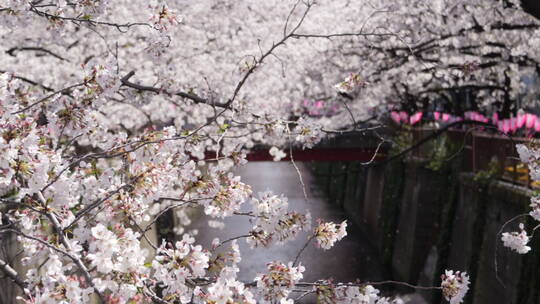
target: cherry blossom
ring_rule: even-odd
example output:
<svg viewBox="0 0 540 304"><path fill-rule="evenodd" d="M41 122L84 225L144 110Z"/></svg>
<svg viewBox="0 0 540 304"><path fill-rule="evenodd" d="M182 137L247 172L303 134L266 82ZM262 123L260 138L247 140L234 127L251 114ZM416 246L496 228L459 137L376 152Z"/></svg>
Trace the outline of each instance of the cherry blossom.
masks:
<svg viewBox="0 0 540 304"><path fill-rule="evenodd" d="M332 222L320 222L318 226L314 229L314 235L318 246L323 249L327 250L334 246L335 243L343 238L347 235L346 229L347 225L347 221L344 221L340 224L336 224Z"/></svg>
<svg viewBox="0 0 540 304"><path fill-rule="evenodd" d="M520 222L519 228L521 232L512 232L508 233L508 232L503 233L501 239L503 242L505 247L507 247L515 251L520 254L524 254L528 253L531 249L531 247L527 246L528 242L530 241L530 237L528 236L523 224Z"/></svg>
<svg viewBox="0 0 540 304"><path fill-rule="evenodd" d="M442 282L441 284L443 296L452 304L462 303L466 294L469 289L469 277L466 272L454 271L450 270L446 270L444 275L441 276Z"/></svg>
<svg viewBox="0 0 540 304"><path fill-rule="evenodd" d="M259 274L255 279L259 293L263 296L260 303L272 303L275 301L279 301L286 300L292 289L303 277L304 267L300 265L296 267L293 267L291 262L286 265L279 262L272 262L267 265L268 272L264 274Z"/></svg>
<svg viewBox="0 0 540 304"><path fill-rule="evenodd" d="M518 97L529 105L538 93L535 87L526 88L523 80L536 74L540 29L538 21L516 7L508 8L498 1L388 1L359 6L356 1L144 1L140 0L98 1L52 1L0 0L0 123L0 198L0 233L13 233L24 250L18 258L29 270L12 277L24 292L20 299L29 303L86 303L95 296L105 303L192 302L292 303L291 291L300 286L305 268L297 263L272 262L252 283L238 280L240 253L235 241L228 252L221 252L229 240L213 242L211 250L199 246L188 229L190 208L200 208L212 218L209 225L222 228L225 218L236 216L252 224L243 236L250 246L268 246L293 240L310 226L310 215L294 211L285 197L270 191L253 197L252 188L233 172L246 162L246 153L257 146L269 147L275 161L286 157L285 149L312 148L327 137L358 129L362 121L381 117L393 108L392 120L414 124L425 118L419 105L409 100L423 100L435 106L442 92L473 88L481 108L495 107L504 130L538 129L539 120L511 106ZM347 222L320 222L308 242L314 238L318 246L326 250L345 237ZM156 222L172 212L181 223L174 228L178 239L150 241L148 233ZM372 286L336 290L347 301L389 303ZM464 274L446 273L446 294L455 304L468 282ZM529 163L532 179L540 179L537 150L522 147L520 152ZM510 245L523 251L529 236L523 231L503 236ZM444 123L458 118L445 111L441 116ZM488 114L469 113L482 122ZM530 215L539 218L534 204ZM242 211L248 201L252 211Z"/></svg>
<svg viewBox="0 0 540 304"><path fill-rule="evenodd" d="M286 157L286 153L278 148L274 146L269 149L269 153L273 158L274 161L279 161L285 157Z"/></svg>
<svg viewBox="0 0 540 304"><path fill-rule="evenodd" d="M534 196L531 198L531 202L530 206L532 209L533 210L529 212L530 216L532 216L535 220L540 221L540 197L538 196Z"/></svg>
<svg viewBox="0 0 540 304"><path fill-rule="evenodd" d="M259 198L252 199L251 203L253 207L253 216L255 216L253 229L250 231L250 235L246 240L251 247L265 246L269 246L273 243L282 244L288 241L295 239L299 232L309 229L311 222L311 217L309 213L305 214L301 214L297 212L288 210L289 204L287 198L282 195L278 196L269 190L258 195Z"/></svg>

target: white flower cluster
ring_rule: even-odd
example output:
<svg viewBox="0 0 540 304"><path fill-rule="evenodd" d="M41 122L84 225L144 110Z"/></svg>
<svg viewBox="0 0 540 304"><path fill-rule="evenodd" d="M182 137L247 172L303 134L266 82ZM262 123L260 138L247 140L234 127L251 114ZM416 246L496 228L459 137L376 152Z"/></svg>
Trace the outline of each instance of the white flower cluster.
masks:
<svg viewBox="0 0 540 304"><path fill-rule="evenodd" d="M326 250L327 250L334 246L335 243L343 238L347 235L346 228L348 222L344 221L340 224L336 224L332 222L320 222L319 225L315 228L314 233L317 245L318 246Z"/></svg>
<svg viewBox="0 0 540 304"><path fill-rule="evenodd" d="M530 237L527 232L523 223L519 223L519 231L507 232L503 233L501 239L503 241L503 245L515 251L520 254L526 254L531 250L531 246L527 246L530 240ZM522 162L528 165L529 172L532 180L540 181L540 152L537 148L529 147L523 144L516 145L516 149ZM535 196L531 197L531 202L530 206L532 210L528 213L531 217L540 222L540 196Z"/></svg>
<svg viewBox="0 0 540 304"><path fill-rule="evenodd" d="M65 276L64 273L69 266L65 265L63 259L51 251L47 261L43 265L43 274L39 273L37 269L31 269L25 274L30 285L27 290L35 291L35 296L32 303L75 303L81 301L85 303L89 302L93 289L88 287L88 285L83 278L76 276Z"/></svg>
<svg viewBox="0 0 540 304"><path fill-rule="evenodd" d="M441 286L443 295L447 301L451 304L455 304L462 303L466 294L469 289L469 277L466 272L454 271L450 270L446 270L444 275L441 276L442 281Z"/></svg>
<svg viewBox="0 0 540 304"><path fill-rule="evenodd" d="M251 188L247 185L241 182L239 176L233 176L233 174L224 172L218 167L213 167L208 171L208 175L200 178L195 185L198 193L203 197L209 197L209 199L204 199L202 202L205 208L205 213L213 217L223 218L231 215L236 211L240 210L241 206L252 193Z"/></svg>
<svg viewBox="0 0 540 304"><path fill-rule="evenodd" d="M301 118L297 121L297 125L294 131L296 137L296 141L301 142L304 148L312 148L316 144L320 142L324 135L321 129L321 126L314 121L310 119L305 118Z"/></svg>
<svg viewBox="0 0 540 304"><path fill-rule="evenodd" d="M380 291L371 285L365 285L363 286L338 286L334 288L334 292L330 294L333 299L333 302L337 304L403 304L403 301L399 298L380 297ZM328 293L320 292L318 297L328 297ZM329 288L325 286L319 289Z"/></svg>
<svg viewBox="0 0 540 304"><path fill-rule="evenodd" d="M282 150L274 146L269 149L269 154L273 157L273 161L279 161L284 158L286 157L286 153Z"/></svg>
<svg viewBox="0 0 540 304"><path fill-rule="evenodd" d="M517 144L516 147L516 149L520 158L520 159L524 164L528 164L533 158L533 154L532 151L526 145L522 144Z"/></svg>
<svg viewBox="0 0 540 304"><path fill-rule="evenodd" d="M157 31L155 35L150 36L148 40L148 45L145 50L146 52L153 61L158 62L162 61L165 53L170 46L172 41L171 34L172 36L174 28L183 21L178 15L176 10L171 8L163 1L151 1L149 8L153 12L149 19L150 22Z"/></svg>
<svg viewBox="0 0 540 304"><path fill-rule="evenodd" d="M262 297L260 303L265 304L276 303L278 300L281 303L291 303L292 301L287 299L287 298L295 284L299 282L303 277L304 267L301 265L294 267L291 261L286 265L280 262L272 262L267 264L268 273L257 275L255 279L259 295Z"/></svg>
<svg viewBox="0 0 540 304"><path fill-rule="evenodd" d="M245 239L251 247L264 246L269 246L273 241L280 244L292 239L297 236L299 232L307 230L310 226L311 218L309 213L304 215L287 209L289 205L287 198L282 195L278 196L269 191L258 194L259 198L253 198L251 202L253 209L254 221L254 226L250 233L250 237Z"/></svg>
<svg viewBox="0 0 540 304"><path fill-rule="evenodd" d="M186 215L182 208L200 206L215 219L238 214L243 203L251 196L251 189L229 171L246 161L243 152L260 144L278 148L295 141L307 149L315 146L329 130L349 130L353 122L370 118L375 110L408 95L414 96L455 86L484 85L490 87L506 83L504 90L483 91L477 96L483 105L501 101L503 92L513 98L520 95L524 80L537 73L534 64L517 65L516 55L538 63L539 21L518 10L504 8L500 1L485 0L463 1L450 6L439 0L435 15L430 1L382 0L374 8L346 0L322 1L311 9L312 1L250 0L243 1L83 0L0 0L0 70L0 190L3 224L18 232L22 251L18 257L28 268L28 292L24 300L39 303L88 303L90 292L110 303L186 302L253 302L256 293L236 281L238 255L233 248L232 263L211 263L217 257L201 248L188 236L176 244L156 246L158 250L143 250L145 234L165 211L173 209ZM254 227L248 240L261 245L288 240L307 227L309 217L288 210L285 198L269 194L259 198L250 216ZM304 267L271 263L268 274L259 276L257 294L276 302L291 303L288 292L300 278ZM326 249L345 236L345 224L321 223L314 233L319 246ZM341 93L349 93L346 112L330 106L331 116L321 101L341 101L333 86L345 71L360 71L366 78L353 73L335 88ZM335 33L373 33L378 38L359 35L350 39L317 39L317 34L328 33L329 23ZM532 179L539 179L538 151L520 148L532 167ZM372 298L374 290L348 290L350 300ZM493 53L496 44L495 67L479 69ZM465 63L466 74L456 77L450 72ZM287 37L314 34L308 39L283 39L283 23ZM404 43L419 53L405 59ZM180 9L188 24L178 31ZM247 61L254 64L238 73L238 63ZM314 108L302 106L299 100L315 100ZM524 95L536 97L538 89L531 86ZM531 216L538 218L538 204L533 201ZM272 149L274 159L283 158L283 151ZM438 68L435 75L423 60ZM440 96L429 93L424 98L435 100ZM470 32L471 23L483 30ZM207 162L209 152L218 159Z"/></svg>
<svg viewBox="0 0 540 304"><path fill-rule="evenodd" d="M531 247L527 246L528 242L530 241L530 237L528 236L523 224L519 223L520 232L507 232L503 233L501 239L503 242L504 246L509 248L519 253L520 254L524 254L528 253L531 249Z"/></svg>
<svg viewBox="0 0 540 304"><path fill-rule="evenodd" d="M217 267L217 264L223 265L215 281L206 288L196 287L194 293L195 297L195 303L214 303L218 304L235 303L255 304L256 302L253 294L245 285L245 284L237 280L237 274L239 271L237 264L241 261L239 248L236 240L234 240L231 247L232 251L226 257L221 260L216 260L212 261L213 265L209 268ZM230 261L231 265L224 265Z"/></svg>
<svg viewBox="0 0 540 304"><path fill-rule="evenodd" d="M156 257L152 262L152 267L155 272L154 276L157 281L159 286L163 287L163 291L164 295L180 300L181 303L188 303L191 301L192 291L187 282L191 279L204 276L209 265L209 253L203 250L200 245L192 245L196 241L185 233L182 240L178 242L173 247L164 243L158 248Z"/></svg>
<svg viewBox="0 0 540 304"><path fill-rule="evenodd" d="M351 73L350 75L346 77L344 81L339 83L334 86L337 91L341 93L350 93L356 89L357 88L364 88L369 84L357 73Z"/></svg>
<svg viewBox="0 0 540 304"><path fill-rule="evenodd" d="M119 75L117 73L117 63L115 59L109 56L105 61L101 62L96 59L91 60L85 67L86 76L85 77L85 85L88 87L88 96L101 95L112 97L117 92L121 84Z"/></svg>
<svg viewBox="0 0 540 304"><path fill-rule="evenodd" d="M529 215L533 217L536 221L540 221L540 196L534 196L531 198L531 202L530 206L532 209L529 213Z"/></svg>
<svg viewBox="0 0 540 304"><path fill-rule="evenodd" d="M167 4L162 1L157 2L159 3L154 3L148 6L154 12L150 18L150 22L153 24L154 28L161 32L167 32L171 30L175 26L182 22L182 20L177 14L176 10L170 8Z"/></svg>
<svg viewBox="0 0 540 304"><path fill-rule="evenodd" d="M98 224L97 226L91 229L92 235L94 239L90 246L90 253L88 257L97 268L97 270L103 273L109 273L112 271L123 273L128 273L138 271L144 272L144 262L149 252L147 249L142 249L139 241L140 235L129 228L125 228L118 225L116 228L116 233L114 233L102 224Z"/></svg>
<svg viewBox="0 0 540 304"><path fill-rule="evenodd" d="M520 159L523 163L528 165L530 175L531 179L536 181L540 179L540 150L521 144L516 145L516 149L519 155Z"/></svg>

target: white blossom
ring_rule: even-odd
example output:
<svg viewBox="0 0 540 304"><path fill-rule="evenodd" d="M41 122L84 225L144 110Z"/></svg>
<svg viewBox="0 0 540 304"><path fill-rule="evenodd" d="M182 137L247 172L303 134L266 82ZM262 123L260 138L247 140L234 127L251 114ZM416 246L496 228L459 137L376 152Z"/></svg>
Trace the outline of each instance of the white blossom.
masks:
<svg viewBox="0 0 540 304"><path fill-rule="evenodd" d="M284 158L286 157L286 153L282 150L274 146L269 149L269 154L273 157L273 161L279 161Z"/></svg>
<svg viewBox="0 0 540 304"><path fill-rule="evenodd" d="M315 228L314 235L318 246L323 249L327 250L334 246L335 243L343 238L347 235L346 228L348 222L344 221L340 224L336 224L332 222L320 222L319 225Z"/></svg>
<svg viewBox="0 0 540 304"><path fill-rule="evenodd" d="M532 154L530 149L526 146L522 144L517 144L516 147L518 153L521 161L526 164L527 164L531 161L532 157Z"/></svg>
<svg viewBox="0 0 540 304"><path fill-rule="evenodd" d="M530 241L530 237L528 236L523 224L521 222L519 226L520 230L519 232L507 232L503 233L501 239L503 242L504 246L509 248L519 253L520 254L524 254L528 253L531 249L531 247L527 246L528 242Z"/></svg>
<svg viewBox="0 0 540 304"><path fill-rule="evenodd" d="M532 209L529 213L535 220L540 221L540 196L534 196L531 198L531 202L530 206Z"/></svg>
<svg viewBox="0 0 540 304"><path fill-rule="evenodd" d="M443 294L446 300L450 302L450 304L458 304L463 302L465 296L469 289L469 277L466 272L461 272L457 271L455 272L451 270L446 270L444 275L441 276L442 281L441 286Z"/></svg>

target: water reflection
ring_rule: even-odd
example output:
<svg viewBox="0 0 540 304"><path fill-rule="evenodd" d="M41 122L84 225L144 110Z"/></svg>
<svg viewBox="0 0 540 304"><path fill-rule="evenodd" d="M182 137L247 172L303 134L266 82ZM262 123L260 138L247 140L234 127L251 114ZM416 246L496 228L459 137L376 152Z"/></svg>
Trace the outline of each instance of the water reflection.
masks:
<svg viewBox="0 0 540 304"><path fill-rule="evenodd" d="M365 237L353 223L349 220L348 236L333 248L327 251L317 248L312 244L303 252L301 260L306 269L304 276L304 281L333 278L334 281L347 282L355 281L356 279L373 281L382 280L385 276L377 253L367 241ZM329 221L340 222L346 218L342 210L326 201L320 190L317 189L313 178L306 166L300 163L298 165L304 181L309 201L305 200L300 181L297 172L292 164L288 162L251 162L236 173L242 176L244 182L252 186L254 193L270 190L277 194L282 193L289 198L290 209L301 212L310 211L314 222L319 218ZM243 239L239 241L242 259L239 278L244 281L252 281L256 274L265 271L265 263L269 261L280 261L286 263L293 260L308 238L308 233L303 233L295 240L287 243L282 246L277 245L265 249L259 248L251 249ZM251 226L247 217L236 216L225 220L226 228L222 230L208 227L209 218L199 210L192 223L187 229L198 229L197 242L208 248L215 237L223 240L245 234L250 230ZM250 211L250 205L246 203L244 212Z"/></svg>

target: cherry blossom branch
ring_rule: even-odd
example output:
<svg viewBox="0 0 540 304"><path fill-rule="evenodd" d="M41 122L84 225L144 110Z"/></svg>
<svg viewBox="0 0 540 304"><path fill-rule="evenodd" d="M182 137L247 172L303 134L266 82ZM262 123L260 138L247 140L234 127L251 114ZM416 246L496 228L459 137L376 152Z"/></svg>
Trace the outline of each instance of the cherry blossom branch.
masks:
<svg viewBox="0 0 540 304"><path fill-rule="evenodd" d="M69 62L69 60L64 58L49 50L45 48L41 47L14 47L10 49L5 52L11 56L15 56L15 52L22 51L36 51L45 53L50 55L62 61L66 61Z"/></svg>
<svg viewBox="0 0 540 304"><path fill-rule="evenodd" d="M381 37L385 37L389 36L394 37L399 37L397 34L393 33L366 33L358 32L356 33L346 33L324 34L294 34L293 33L292 38L323 38L330 39L338 37L368 37L372 36Z"/></svg>
<svg viewBox="0 0 540 304"><path fill-rule="evenodd" d="M73 221L64 228L63 231L67 231L68 230L72 227L83 217L94 209L101 205L101 204L109 199L124 189L128 188L132 186L132 183L136 182L137 179L141 177L141 175L138 175L140 176L134 178L131 182L123 185L112 191L105 197L101 199L97 200L93 203L87 206L77 213L74 218Z"/></svg>
<svg viewBox="0 0 540 304"><path fill-rule="evenodd" d="M294 159L293 153L293 149L292 140L290 140L289 147L289 151L290 159L291 163L295 169L299 179L302 189L305 201L308 202L308 197L306 189L306 186L304 182L303 177L300 170L297 165ZM289 127L287 124L286 129L290 139L291 137L291 132Z"/></svg>
<svg viewBox="0 0 540 304"><path fill-rule="evenodd" d="M52 93L44 97L39 100L20 110L10 113L14 115L15 115L26 111L35 106L40 104L57 95L58 94L62 94L68 92L77 87L85 85L84 81L83 83L78 83L59 90Z"/></svg>
<svg viewBox="0 0 540 304"><path fill-rule="evenodd" d="M184 206L189 204L193 204L195 202L191 201L183 201L183 203L181 203L169 206L160 211L157 215L155 215L152 221L146 225L146 226L143 231L145 233L152 228L152 225L164 214L170 210Z"/></svg>
<svg viewBox="0 0 540 304"><path fill-rule="evenodd" d="M306 8L304 12L299 21L293 29L277 43L273 43L269 50L253 63L244 75L243 77L237 85L231 98L227 101L226 106L230 106L235 100L238 94L250 76L250 75L254 73L255 69L263 63L265 59L273 53L275 49L285 44L288 39L292 38L296 31L300 28L312 7L313 3L309 1L305 2ZM291 10L291 14L296 8L296 3ZM286 24L289 22L287 20Z"/></svg>
<svg viewBox="0 0 540 304"><path fill-rule="evenodd" d="M224 245L235 240L241 239L243 238L247 238L253 236L250 234L245 234L247 235L242 235L230 238L221 242L215 247L212 250L214 251Z"/></svg>
<svg viewBox="0 0 540 304"><path fill-rule="evenodd" d="M388 281L384 281L366 282L361 284L360 286L371 285L375 286L378 285L399 285L409 287L418 290L441 290L442 288L443 287L435 286L423 286L415 285L405 282L396 281L390 280L386 280Z"/></svg>
<svg viewBox="0 0 540 304"><path fill-rule="evenodd" d="M174 95L194 101L195 103L202 104L206 104L222 108L228 109L232 109L226 104L215 104L206 99L190 93L182 92L169 92L164 89L150 86L146 86L134 83L129 81L130 78L135 75L135 71L131 71L120 79L123 86L125 86L139 91L143 91L152 92L159 95L162 94L170 96Z"/></svg>
<svg viewBox="0 0 540 304"><path fill-rule="evenodd" d="M38 86L45 90L45 91L52 92L54 91L54 89L50 87L44 85L28 78L14 74L4 70L0 70L0 73L10 73L13 78L20 80L34 86Z"/></svg>
<svg viewBox="0 0 540 304"><path fill-rule="evenodd" d="M297 0L295 4L293 6L288 15L286 19L285 24L283 28L283 37L285 37L287 36L287 32L288 26L290 19L292 16L297 7L300 3L303 0Z"/></svg>
<svg viewBox="0 0 540 304"><path fill-rule="evenodd" d="M159 249L158 248L158 246L151 241L146 234L147 231L142 229L133 217L129 216L129 220L131 221L132 225L134 225L141 234L141 236L137 239L141 240L141 238L144 238L151 247L155 250ZM150 228L150 225L149 226ZM148 230L148 227L147 228Z"/></svg>
<svg viewBox="0 0 540 304"><path fill-rule="evenodd" d="M495 243L494 254L494 258L495 276L497 280L503 287L504 288L506 288L506 286L502 280L500 278L498 274L498 252L497 245L499 241L499 238L503 231L505 227L514 221L520 218L530 216L530 215L526 213L527 214L520 214L515 216L504 223L499 230L496 236Z"/></svg>
<svg viewBox="0 0 540 304"><path fill-rule="evenodd" d="M301 255L307 247L312 240L315 239L316 235L311 235L307 241L306 241L304 245L297 254L295 258L293 263L293 267L297 266L297 264L301 256Z"/></svg>
<svg viewBox="0 0 540 304"><path fill-rule="evenodd" d="M16 270L15 270L8 264L4 261L5 260L0 259L0 270L8 277L18 286L19 286L24 293L27 294L27 290L26 288L28 287L29 283L20 277Z"/></svg>
<svg viewBox="0 0 540 304"><path fill-rule="evenodd" d="M103 303L106 303L104 297L98 289L94 284L93 279L89 272L87 268L81 260L81 259L74 255L68 254L68 257L73 260L83 274L88 283L94 290ZM54 214L50 212L46 212L46 216L48 217L54 228L56 234L68 252L72 251L71 246L67 240L61 225L58 220ZM47 203L42 193L38 191L37 196L39 200L43 205L42 207L46 208Z"/></svg>
<svg viewBox="0 0 540 304"><path fill-rule="evenodd" d="M102 303L106 303L105 299L101 293L97 289L92 281L92 278L89 273L88 270L81 260L68 252L50 244L43 240L24 233L18 230L14 229L6 229L0 232L0 233L11 232L23 237L27 239L35 241L53 250L70 259L75 264L76 264L79 269L88 282L88 283L94 290L94 291L98 296L101 299ZM67 248L67 250L70 250L69 244ZM57 235L61 238L61 233Z"/></svg>
<svg viewBox="0 0 540 304"><path fill-rule="evenodd" d="M53 15L43 11L39 10L35 6L31 4L31 8L30 11L41 17L44 17L49 20L61 20L74 22L75 24L84 23L95 26L96 25L108 26L116 28L120 32L125 33L126 31L122 29L128 29L134 26L147 26L153 28L150 24L137 22L133 23L127 23L121 24L117 23L100 21L89 19L78 18L66 17L57 15Z"/></svg>
<svg viewBox="0 0 540 304"><path fill-rule="evenodd" d="M153 302L153 303L160 304L167 304L171 303L162 299L152 292L150 290L146 289L145 288L144 293L145 295L149 297L150 297Z"/></svg>

